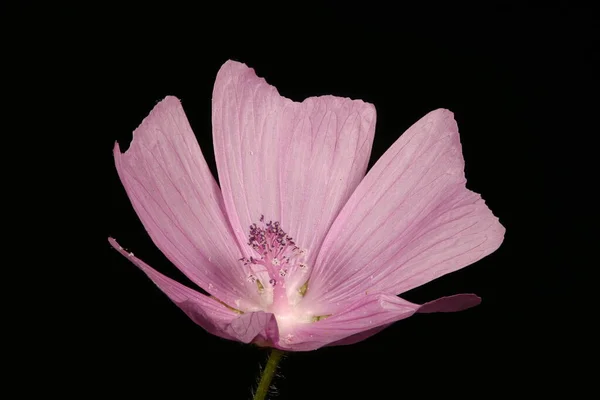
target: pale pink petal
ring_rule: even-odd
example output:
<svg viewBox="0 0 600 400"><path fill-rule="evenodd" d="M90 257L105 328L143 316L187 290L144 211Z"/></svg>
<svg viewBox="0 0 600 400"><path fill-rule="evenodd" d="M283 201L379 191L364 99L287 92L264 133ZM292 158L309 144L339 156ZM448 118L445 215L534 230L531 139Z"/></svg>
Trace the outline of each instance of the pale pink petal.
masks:
<svg viewBox="0 0 600 400"><path fill-rule="evenodd" d="M254 286L247 281L239 259L241 254L225 213L221 192L210 172L179 100L173 97L167 97L155 106L151 113L134 132L132 142L128 150L122 154L117 143L114 150L115 163L120 177L134 208L156 246L189 278L209 293L230 304L237 303L242 310L254 310L258 308L259 300Z"/></svg>
<svg viewBox="0 0 600 400"><path fill-rule="evenodd" d="M502 242L505 230L478 195L465 188L464 164L457 127L452 113L446 110L437 110L428 114L408 129L373 167L342 210L327 235L313 271L305 301L324 305L357 295L366 291L399 294L468 265L495 251Z"/></svg>
<svg viewBox="0 0 600 400"><path fill-rule="evenodd" d="M459 294L455 295L444 297L431 301L422 305L418 308L417 313L451 312L462 311L480 304L481 300L478 296L471 294ZM348 345L357 343L366 339L380 332L392 324L387 324L358 333L338 341L329 344L328 346Z"/></svg>
<svg viewBox="0 0 600 400"><path fill-rule="evenodd" d="M260 346L266 346L273 347L273 343L277 343L279 340L279 329L277 321L275 317L271 314L272 316L264 327L264 329L254 338L253 343L254 343Z"/></svg>
<svg viewBox="0 0 600 400"><path fill-rule="evenodd" d="M367 339L382 331L388 327L393 324L386 324L372 329L366 330L335 342L330 343L326 346L338 346L355 344L362 341Z"/></svg>
<svg viewBox="0 0 600 400"><path fill-rule="evenodd" d="M226 332L240 341L246 343L250 343L258 336L266 337L270 340L277 339L276 321L273 314L260 311L243 314L236 319L227 327ZM274 332L270 331L274 326Z"/></svg>
<svg viewBox="0 0 600 400"><path fill-rule="evenodd" d="M117 250L143 271L157 286L163 292L193 321L211 334L227 339L240 341L246 343L251 342L256 336L264 333L273 315L262 311L242 313L234 311L215 299L208 297L173 280L158 272L142 261L121 247L113 238L109 238L109 243Z"/></svg>
<svg viewBox="0 0 600 400"><path fill-rule="evenodd" d="M169 278L158 272L142 261L121 247L113 238L109 238L109 243L117 250L143 271L157 286L162 291L177 305L195 322L210 333L224 338L231 339L231 337L218 327L228 325L240 315L229 309L217 301L185 286Z"/></svg>
<svg viewBox="0 0 600 400"><path fill-rule="evenodd" d="M450 312L456 312L465 310L476 306L481 303L481 299L479 296L472 294L458 294L454 295L443 297L424 304L419 308L418 312L421 313Z"/></svg>
<svg viewBox="0 0 600 400"><path fill-rule="evenodd" d="M294 351L307 351L316 349L341 340L362 332L380 327L411 316L418 310L419 306L395 296L386 294L374 294L372 295L363 295L341 311L329 317L316 322L299 325L288 335L282 334L277 347Z"/></svg>
<svg viewBox="0 0 600 400"><path fill-rule="evenodd" d="M246 244L249 225L258 221L263 213L266 220L279 221L283 230L293 237L298 246L307 250L308 265L314 260L325 235L339 211L364 176L370 153L374 133L376 114L373 106L362 101L331 96L313 97L297 103L281 96L275 88L256 76L254 70L241 63L228 61L221 68L216 79L213 95L213 132L216 160L225 203L232 225L241 244ZM294 290L294 277L287 277L287 289Z"/></svg>

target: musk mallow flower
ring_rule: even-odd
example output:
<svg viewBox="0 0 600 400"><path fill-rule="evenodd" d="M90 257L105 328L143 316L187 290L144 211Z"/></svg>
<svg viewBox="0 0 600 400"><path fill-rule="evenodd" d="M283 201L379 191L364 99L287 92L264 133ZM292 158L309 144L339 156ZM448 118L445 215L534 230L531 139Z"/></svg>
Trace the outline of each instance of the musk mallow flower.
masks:
<svg viewBox="0 0 600 400"><path fill-rule="evenodd" d="M402 299L398 295L470 264L495 251L502 242L505 230L478 194L467 189L458 130L451 111L440 109L430 112L407 129L365 176L375 130L376 112L372 103L332 96L312 97L298 103L279 95L278 91L244 64L228 60L219 70L213 91L212 116L214 150L220 185L213 178L179 100L170 96L159 102L134 132L130 148L123 154L116 143L114 150L115 166L134 208L154 243L176 267L208 294L203 294L163 275L110 239L111 244L144 272L189 317L208 332L227 339L293 351L304 351L361 341L393 323L418 313L459 311L479 304L480 298L472 294L458 294L419 305Z"/></svg>

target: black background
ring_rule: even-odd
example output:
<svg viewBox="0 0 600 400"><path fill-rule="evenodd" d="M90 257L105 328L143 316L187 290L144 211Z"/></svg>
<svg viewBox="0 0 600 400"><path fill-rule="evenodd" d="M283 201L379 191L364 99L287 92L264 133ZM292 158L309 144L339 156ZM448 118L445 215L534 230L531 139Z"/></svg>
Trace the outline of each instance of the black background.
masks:
<svg viewBox="0 0 600 400"><path fill-rule="evenodd" d="M558 7L446 7L392 8L370 3L328 2L260 5L214 4L188 9L167 6L109 7L104 3L75 7L23 10L27 24L15 43L28 51L37 51L47 67L38 79L54 88L39 94L38 102L53 102L69 90L81 137L63 145L75 148L85 142L80 163L71 167L84 175L85 192L72 201L70 211L86 228L76 235L91 248L86 258L78 258L69 277L83 296L63 309L70 323L62 354L74 355L67 373L56 374L55 383L85 399L98 395L139 397L248 399L266 356L265 350L213 337L194 324L139 271L106 243L109 235L157 269L185 283L190 282L155 248L134 212L114 168L111 149L116 139L126 148L132 132L155 104L166 95L179 96L209 165L215 175L210 122L212 84L219 68L228 58L247 63L285 96L297 101L313 95L330 94L363 99L377 106L378 120L370 167L415 120L439 106L453 111L460 127L469 188L480 193L508 231L502 247L476 264L406 293L408 301L422 302L453 293L474 292L484 299L479 307L462 313L421 315L401 321L376 336L355 345L291 354L283 361L276 384L279 399L478 397L554 394L566 389L573 395L585 380L580 374L586 357L583 334L579 327L577 272L594 264L577 250L587 246L576 225L587 218L585 187L591 183L581 174L595 162L583 156L597 127L595 104L589 98L597 82L591 72L598 67L593 13L589 9Z"/></svg>

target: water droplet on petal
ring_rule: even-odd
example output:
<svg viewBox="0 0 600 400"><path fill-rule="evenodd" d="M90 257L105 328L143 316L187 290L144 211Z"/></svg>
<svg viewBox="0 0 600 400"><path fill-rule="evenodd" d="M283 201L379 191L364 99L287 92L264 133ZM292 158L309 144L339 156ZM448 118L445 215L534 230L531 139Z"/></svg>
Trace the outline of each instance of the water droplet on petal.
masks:
<svg viewBox="0 0 600 400"><path fill-rule="evenodd" d="M270 279L269 282L272 286L275 286L276 284L276 280L274 279Z"/></svg>

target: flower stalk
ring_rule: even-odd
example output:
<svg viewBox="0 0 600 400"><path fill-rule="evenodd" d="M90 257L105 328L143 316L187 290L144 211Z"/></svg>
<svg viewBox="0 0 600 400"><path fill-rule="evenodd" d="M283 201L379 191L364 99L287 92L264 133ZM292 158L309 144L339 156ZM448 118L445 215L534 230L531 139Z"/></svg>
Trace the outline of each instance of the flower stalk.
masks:
<svg viewBox="0 0 600 400"><path fill-rule="evenodd" d="M284 352L276 348L272 348L266 365L261 376L259 384L256 392L253 399L256 400L264 400L267 394L272 380L278 365L282 357Z"/></svg>

